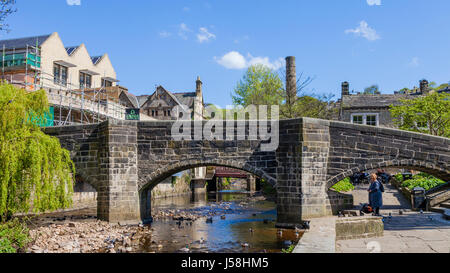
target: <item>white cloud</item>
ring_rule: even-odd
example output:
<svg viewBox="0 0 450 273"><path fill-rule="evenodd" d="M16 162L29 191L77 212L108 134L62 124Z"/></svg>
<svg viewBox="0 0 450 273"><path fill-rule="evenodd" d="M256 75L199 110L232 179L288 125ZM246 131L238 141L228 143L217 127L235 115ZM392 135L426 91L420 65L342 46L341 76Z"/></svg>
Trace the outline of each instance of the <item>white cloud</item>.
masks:
<svg viewBox="0 0 450 273"><path fill-rule="evenodd" d="M159 36L163 38L167 38L171 36L172 34L169 32L165 31L161 31L159 34Z"/></svg>
<svg viewBox="0 0 450 273"><path fill-rule="evenodd" d="M186 40L188 39L187 34L187 33L193 31L189 29L185 23L181 23L179 26L179 30L178 34L182 39Z"/></svg>
<svg viewBox="0 0 450 273"><path fill-rule="evenodd" d="M81 5L81 0L66 0L67 5L73 6L76 5L78 6Z"/></svg>
<svg viewBox="0 0 450 273"><path fill-rule="evenodd" d="M369 27L367 22L363 20L364 21L361 21L359 26L355 29L349 29L344 32L347 33L353 33L358 36L361 36L365 38L370 41L374 41L380 39L380 37L373 28Z"/></svg>
<svg viewBox="0 0 450 273"><path fill-rule="evenodd" d="M252 65L261 64L266 66L271 69L276 70L280 68L284 65L284 58L279 58L271 62L268 57L253 57L252 55L248 54L247 58L243 56L243 55L236 51L232 51L219 58L215 57L216 62L221 65L228 69L243 69L248 67Z"/></svg>
<svg viewBox="0 0 450 273"><path fill-rule="evenodd" d="M420 65L419 58L417 57L413 57L411 61L409 62L408 66L413 67L418 67Z"/></svg>
<svg viewBox="0 0 450 273"><path fill-rule="evenodd" d="M199 33L197 34L197 38L200 43L207 42L211 39L215 39L217 37L214 34L210 33L206 27L202 27L199 29Z"/></svg>
<svg viewBox="0 0 450 273"><path fill-rule="evenodd" d="M217 63L223 66L228 69L243 69L247 67L247 62L244 56L242 56L239 52L233 51L232 51L219 58L215 58Z"/></svg>
<svg viewBox="0 0 450 273"><path fill-rule="evenodd" d="M190 8L188 7L184 7L183 10L185 12L189 12L190 10Z"/></svg>
<svg viewBox="0 0 450 273"><path fill-rule="evenodd" d="M380 6L381 4L381 0L367 0L367 4L371 6L375 5Z"/></svg>

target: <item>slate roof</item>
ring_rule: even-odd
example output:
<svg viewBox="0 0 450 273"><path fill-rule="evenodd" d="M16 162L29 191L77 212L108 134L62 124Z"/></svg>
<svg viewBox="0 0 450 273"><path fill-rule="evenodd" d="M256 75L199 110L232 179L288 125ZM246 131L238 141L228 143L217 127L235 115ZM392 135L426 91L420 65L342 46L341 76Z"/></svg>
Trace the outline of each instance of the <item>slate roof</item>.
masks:
<svg viewBox="0 0 450 273"><path fill-rule="evenodd" d="M400 99L407 99L412 97L408 94L389 94L371 95L367 95L361 94L359 95L347 95L343 96L342 100L343 108L386 108L392 105L397 105L400 103Z"/></svg>
<svg viewBox="0 0 450 273"><path fill-rule="evenodd" d="M138 101L139 107L137 108L141 108L143 106L150 96L151 95L140 95L142 96L138 96L136 97Z"/></svg>
<svg viewBox="0 0 450 273"><path fill-rule="evenodd" d="M122 94L124 94L128 99L130 101L134 108L140 108L140 105L138 100L136 96L128 92L124 92L126 91L122 92Z"/></svg>
<svg viewBox="0 0 450 273"><path fill-rule="evenodd" d="M194 92L187 92L185 93L173 93L173 95L177 98L180 103L189 107L189 108L193 108L196 96L196 93Z"/></svg>
<svg viewBox="0 0 450 273"><path fill-rule="evenodd" d="M0 47L2 50L4 45L6 50L7 49L11 49L15 48L17 49L26 48L27 45L34 46L35 46L37 41L39 47L43 42L44 42L51 36L49 35L44 35L40 36L37 36L22 38L4 40L0 40Z"/></svg>

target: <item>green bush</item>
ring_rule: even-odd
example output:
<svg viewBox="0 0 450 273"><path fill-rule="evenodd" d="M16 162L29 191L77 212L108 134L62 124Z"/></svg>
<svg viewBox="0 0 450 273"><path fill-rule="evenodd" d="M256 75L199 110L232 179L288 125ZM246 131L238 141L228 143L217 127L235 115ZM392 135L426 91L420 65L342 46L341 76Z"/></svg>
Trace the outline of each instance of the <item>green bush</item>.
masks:
<svg viewBox="0 0 450 273"><path fill-rule="evenodd" d="M345 178L345 179L339 182L332 187L330 188L338 192L347 192L351 191L355 189L354 185L350 182L350 178Z"/></svg>
<svg viewBox="0 0 450 273"><path fill-rule="evenodd" d="M293 244L287 249L282 249L282 253L292 253L294 251L295 247L295 245Z"/></svg>
<svg viewBox="0 0 450 273"><path fill-rule="evenodd" d="M16 253L19 249L23 249L31 240L29 236L29 230L23 222L20 222L17 218L10 221L4 223L0 223L0 253Z"/></svg>
<svg viewBox="0 0 450 273"><path fill-rule="evenodd" d="M402 187L406 187L411 190L415 188L416 187L421 187L425 189L427 191L440 185L445 184L445 182L441 180L434 177L432 178L428 178L417 175L412 178L414 179L407 180L402 183Z"/></svg>
<svg viewBox="0 0 450 273"><path fill-rule="evenodd" d="M399 182L403 182L403 176L400 172L399 174L394 175L394 178Z"/></svg>

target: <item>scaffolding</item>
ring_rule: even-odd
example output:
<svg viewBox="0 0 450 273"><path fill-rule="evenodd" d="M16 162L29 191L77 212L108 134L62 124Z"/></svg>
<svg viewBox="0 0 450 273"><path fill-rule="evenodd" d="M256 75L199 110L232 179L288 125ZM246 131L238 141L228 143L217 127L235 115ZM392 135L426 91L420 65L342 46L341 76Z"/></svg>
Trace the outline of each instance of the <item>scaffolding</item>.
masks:
<svg viewBox="0 0 450 273"><path fill-rule="evenodd" d="M2 71L2 80L31 92L43 89L45 90L50 104L54 107L54 126L63 126L81 124L99 123L111 119L116 119L125 120L126 107L120 104L119 100L108 96L108 91L118 87L116 86L106 87L103 80L101 88L77 88L72 84L71 79L62 81L51 74L43 71L41 65L41 53L37 41L35 46L27 45L25 49L16 50L16 48L10 49L3 48L1 63Z"/></svg>

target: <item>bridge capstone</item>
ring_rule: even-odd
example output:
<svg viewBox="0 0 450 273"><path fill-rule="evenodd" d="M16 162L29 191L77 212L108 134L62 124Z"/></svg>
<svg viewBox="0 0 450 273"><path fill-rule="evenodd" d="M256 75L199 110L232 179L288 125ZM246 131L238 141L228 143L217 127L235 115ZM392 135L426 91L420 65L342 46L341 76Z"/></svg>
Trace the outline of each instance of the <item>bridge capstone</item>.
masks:
<svg viewBox="0 0 450 273"><path fill-rule="evenodd" d="M338 210L337 200L343 197L329 189L334 184L357 171L388 167L395 167L421 170L432 174L446 181L450 180L450 139L392 129L306 118L279 120L279 148L274 152L261 151L262 140L226 140L225 131L222 140L174 140L171 135L173 121L159 121L137 122L110 120L100 124L45 128L45 133L59 138L63 147L69 150L76 166L77 175L85 182L89 183L98 191L98 218L104 220L114 222L140 222L151 217L151 189L169 176L181 171L203 166L220 166L236 168L250 173L264 179L276 187L277 193L277 225L281 227L291 227L307 219L331 215ZM202 123L207 121L192 121L193 128L198 123ZM235 135L242 131L235 125ZM248 121L245 130L248 134Z"/></svg>

